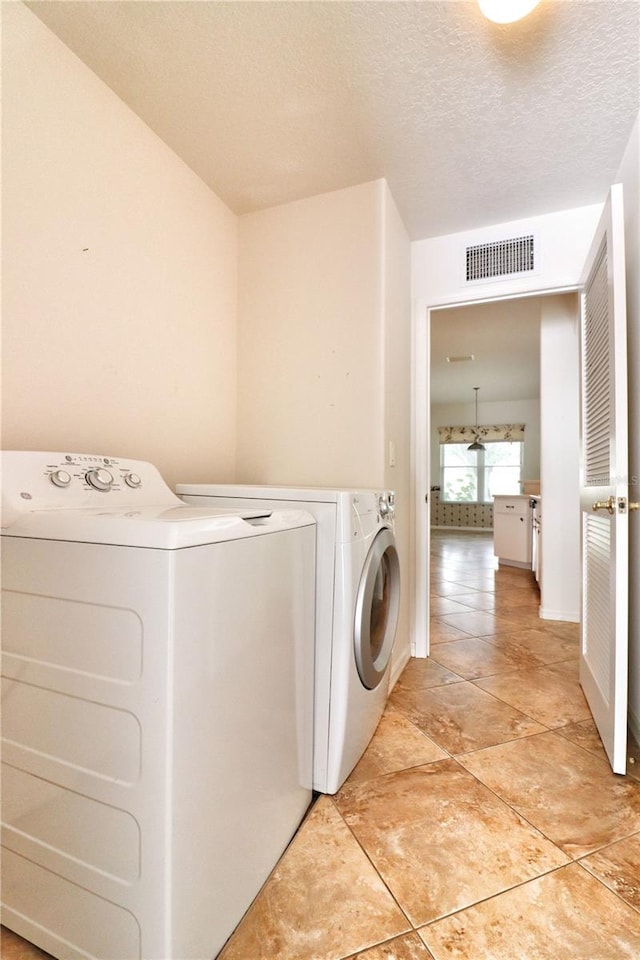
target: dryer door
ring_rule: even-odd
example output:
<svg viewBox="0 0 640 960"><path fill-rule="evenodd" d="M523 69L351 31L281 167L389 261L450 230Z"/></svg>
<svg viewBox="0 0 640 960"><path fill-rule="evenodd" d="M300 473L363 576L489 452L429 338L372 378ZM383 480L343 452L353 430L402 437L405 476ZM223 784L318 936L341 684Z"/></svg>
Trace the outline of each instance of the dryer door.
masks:
<svg viewBox="0 0 640 960"><path fill-rule="evenodd" d="M387 527L377 534L365 560L356 600L354 635L356 665L361 681L367 689L376 688L383 678L390 659L398 620L400 592L400 568L393 532Z"/></svg>

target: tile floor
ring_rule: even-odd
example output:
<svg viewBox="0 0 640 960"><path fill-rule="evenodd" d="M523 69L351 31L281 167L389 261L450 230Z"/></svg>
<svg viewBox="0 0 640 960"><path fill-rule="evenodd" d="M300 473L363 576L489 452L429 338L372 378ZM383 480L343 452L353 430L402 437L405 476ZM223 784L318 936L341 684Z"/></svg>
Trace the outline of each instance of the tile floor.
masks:
<svg viewBox="0 0 640 960"><path fill-rule="evenodd" d="M640 751L633 744L627 778L612 775L577 679L578 625L538 619L539 593L530 572L495 565L491 537L483 533L434 532L432 547L432 653L428 661L411 661L397 683L375 737L351 777L335 797L319 797L274 872L220 956L220 960L586 960L637 960L640 956ZM35 960L46 955L6 931L2 947L3 960Z"/></svg>

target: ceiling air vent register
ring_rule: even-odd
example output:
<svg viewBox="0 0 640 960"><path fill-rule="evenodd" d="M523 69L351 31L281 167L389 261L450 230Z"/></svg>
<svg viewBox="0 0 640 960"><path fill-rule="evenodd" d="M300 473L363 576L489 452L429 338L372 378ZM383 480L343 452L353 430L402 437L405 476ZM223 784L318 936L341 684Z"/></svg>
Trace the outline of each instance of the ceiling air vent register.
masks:
<svg viewBox="0 0 640 960"><path fill-rule="evenodd" d="M501 279L529 273L534 273L536 269L536 246L534 234L475 245L466 248L466 282L474 282Z"/></svg>

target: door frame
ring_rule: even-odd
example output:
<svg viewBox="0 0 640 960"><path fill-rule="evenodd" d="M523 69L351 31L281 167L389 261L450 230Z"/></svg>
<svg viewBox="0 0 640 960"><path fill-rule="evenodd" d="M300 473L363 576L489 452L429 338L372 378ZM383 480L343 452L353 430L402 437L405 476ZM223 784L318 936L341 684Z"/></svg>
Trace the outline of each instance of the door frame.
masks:
<svg viewBox="0 0 640 960"><path fill-rule="evenodd" d="M422 301L417 305L413 338L412 440L411 449L411 477L413 512L412 528L414 541L413 551L411 656L419 658L428 657L430 648L429 619L430 547L430 510L426 498L431 496L430 443L430 340L432 311L535 297L541 297L580 292L580 281L569 285L530 287L530 281L523 280L521 286L515 281L509 293L501 296L494 291L490 294L471 297L464 294L429 303Z"/></svg>

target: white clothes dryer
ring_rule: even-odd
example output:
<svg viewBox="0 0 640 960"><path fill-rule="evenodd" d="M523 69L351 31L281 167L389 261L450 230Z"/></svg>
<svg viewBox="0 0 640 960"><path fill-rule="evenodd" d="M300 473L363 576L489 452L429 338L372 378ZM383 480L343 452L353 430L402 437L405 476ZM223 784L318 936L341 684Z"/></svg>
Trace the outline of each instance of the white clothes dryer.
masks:
<svg viewBox="0 0 640 960"><path fill-rule="evenodd" d="M391 657L399 613L400 571L394 533L394 496L392 492L206 484L179 484L175 490L187 502L194 505L216 504L230 508L287 509L298 508L310 512L317 522L316 602L316 673L314 723L314 788L323 793L335 794L359 760L375 732L387 699Z"/></svg>
<svg viewBox="0 0 640 960"><path fill-rule="evenodd" d="M3 454L2 585L3 652L2 685L2 923L56 957L110 960L199 960L217 955L286 847L312 801L312 762L315 524L308 513L191 508L175 496L150 463L76 454L7 452Z"/></svg>

